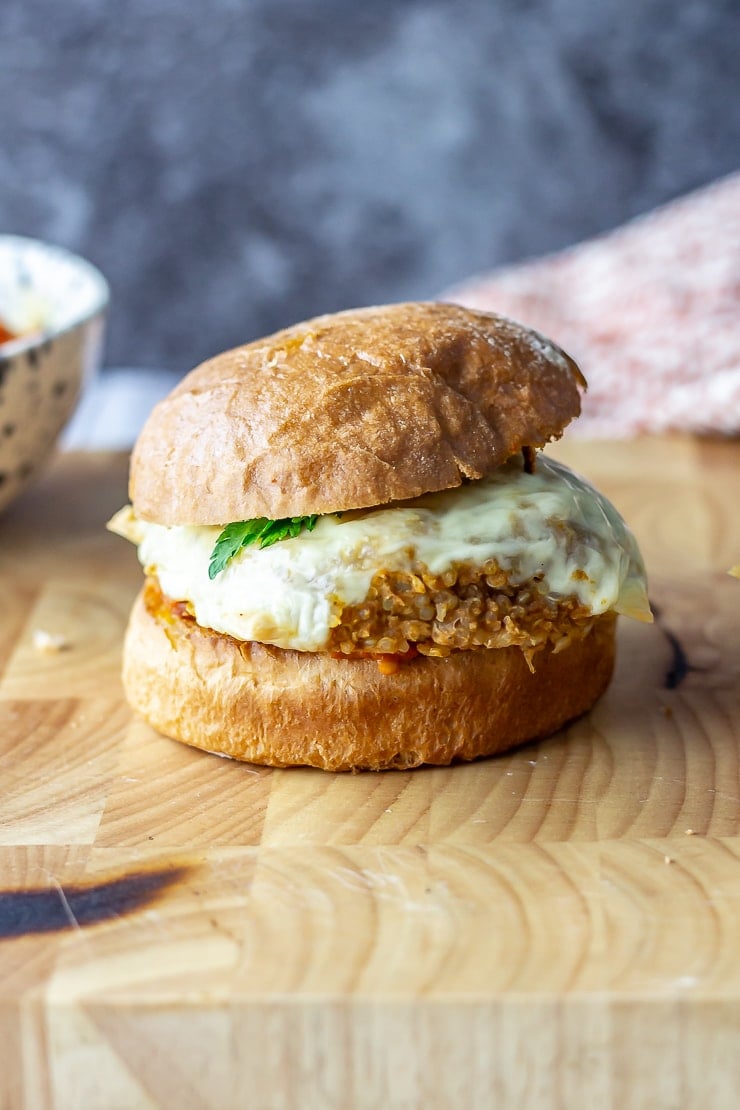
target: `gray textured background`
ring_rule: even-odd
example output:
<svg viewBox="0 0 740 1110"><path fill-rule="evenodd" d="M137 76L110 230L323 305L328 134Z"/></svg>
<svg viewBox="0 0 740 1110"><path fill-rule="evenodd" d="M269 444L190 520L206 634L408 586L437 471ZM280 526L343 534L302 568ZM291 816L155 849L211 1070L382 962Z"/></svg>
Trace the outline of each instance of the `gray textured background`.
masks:
<svg viewBox="0 0 740 1110"><path fill-rule="evenodd" d="M617 223L740 166L740 4L735 0L364 0L209 0L0 0L0 227L62 243L89 256L107 275L114 291L106 362L185 369L211 353L317 312L379 301L427 297L474 271L559 248Z"/></svg>

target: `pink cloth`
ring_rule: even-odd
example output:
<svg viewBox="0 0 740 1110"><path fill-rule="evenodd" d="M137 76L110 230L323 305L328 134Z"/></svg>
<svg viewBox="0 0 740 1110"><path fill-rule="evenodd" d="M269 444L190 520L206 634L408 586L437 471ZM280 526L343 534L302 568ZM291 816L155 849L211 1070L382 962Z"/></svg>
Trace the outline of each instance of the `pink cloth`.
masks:
<svg viewBox="0 0 740 1110"><path fill-rule="evenodd" d="M589 383L581 418L570 427L569 434L594 437L618 437L672 430L740 434L740 172L671 203L616 230L552 256L474 277L445 292L441 299L501 313L536 328L555 340L578 361Z"/></svg>

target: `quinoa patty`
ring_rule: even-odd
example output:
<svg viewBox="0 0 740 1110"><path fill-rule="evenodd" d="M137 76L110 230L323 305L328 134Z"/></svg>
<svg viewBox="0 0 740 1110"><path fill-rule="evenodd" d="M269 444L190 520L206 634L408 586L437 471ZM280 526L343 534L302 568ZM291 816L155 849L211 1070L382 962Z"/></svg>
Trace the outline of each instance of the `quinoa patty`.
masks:
<svg viewBox="0 0 740 1110"><path fill-rule="evenodd" d="M405 655L409 653L441 657L455 651L520 647L531 666L533 653L547 645L559 651L589 632L595 616L574 597L556 598L544 594L536 581L514 586L493 560L478 568L461 565L436 577L420 566L416 573L380 572L374 576L367 596L360 604L345 606L324 650L337 654ZM169 608L180 618L195 619L188 602L163 596L156 578L148 578L144 599L148 609L161 615Z"/></svg>
<svg viewBox="0 0 740 1110"><path fill-rule="evenodd" d="M349 654L358 651L378 653L403 654L412 648L425 655L445 656L456 650L489 649L519 646L531 661L532 653L548 644L558 649L587 634L594 619L593 614L574 597L554 598L542 593L536 581L514 586L494 561L490 561L479 567L459 566L440 576L432 575L423 567L416 573L381 572L374 576L367 597L360 604L343 608L339 625L331 630L328 650Z"/></svg>

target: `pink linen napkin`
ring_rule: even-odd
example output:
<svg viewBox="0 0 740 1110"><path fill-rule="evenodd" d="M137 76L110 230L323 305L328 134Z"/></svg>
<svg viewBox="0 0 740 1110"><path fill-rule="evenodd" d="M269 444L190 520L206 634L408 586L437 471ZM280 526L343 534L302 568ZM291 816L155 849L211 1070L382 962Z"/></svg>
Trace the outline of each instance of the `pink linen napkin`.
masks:
<svg viewBox="0 0 740 1110"><path fill-rule="evenodd" d="M581 417L568 432L583 437L622 437L673 430L731 435L740 433L740 172L638 218L616 230L553 255L472 278L446 291L441 299L501 313L536 328L555 340L578 361L589 383Z"/></svg>

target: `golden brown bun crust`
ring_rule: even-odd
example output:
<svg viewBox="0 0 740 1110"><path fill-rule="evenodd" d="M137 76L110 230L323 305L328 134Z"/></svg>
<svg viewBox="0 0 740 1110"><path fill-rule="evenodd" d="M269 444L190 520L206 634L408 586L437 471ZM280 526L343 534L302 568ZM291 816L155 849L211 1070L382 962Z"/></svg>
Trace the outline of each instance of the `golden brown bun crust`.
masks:
<svg viewBox="0 0 740 1110"><path fill-rule="evenodd" d="M250 762L279 766L308 765L329 770L408 768L424 763L442 764L496 754L528 740L543 737L588 709L607 687L613 669L615 616L598 617L589 635L557 654L538 652L533 675L518 648L455 653L444 659L419 657L390 675L382 675L375 660L333 659L329 654L293 652L255 643L242 644L173 615L151 615L139 595L132 612L124 650L124 683L129 702L160 732L194 746Z"/></svg>
<svg viewBox="0 0 740 1110"><path fill-rule="evenodd" d="M441 303L411 303L364 309L320 317L218 356L196 368L151 413L132 455L130 494L137 516L164 524L218 524L264 516L274 519L384 504L459 485L463 477L482 478L524 446L541 446L556 436L580 410L579 387L586 385L574 362L541 335L501 317Z"/></svg>

